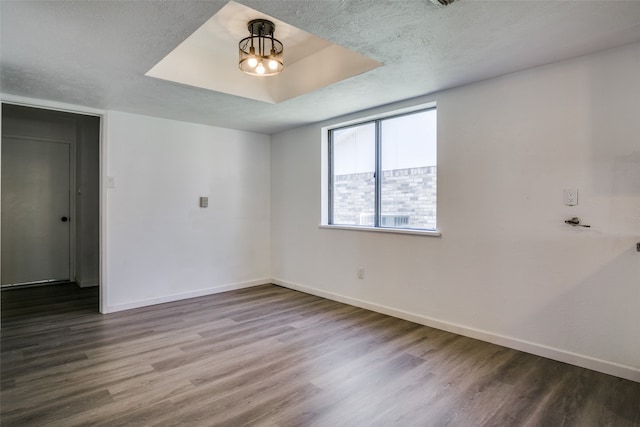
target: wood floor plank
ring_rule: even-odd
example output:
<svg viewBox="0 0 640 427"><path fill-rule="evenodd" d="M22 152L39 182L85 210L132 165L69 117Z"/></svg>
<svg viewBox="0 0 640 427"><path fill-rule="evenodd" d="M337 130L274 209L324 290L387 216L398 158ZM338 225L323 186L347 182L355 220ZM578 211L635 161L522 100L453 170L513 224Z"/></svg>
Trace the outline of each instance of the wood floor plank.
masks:
<svg viewBox="0 0 640 427"><path fill-rule="evenodd" d="M272 285L267 285L105 315L97 313L97 288L80 289L72 283L38 288L12 289L2 293L0 424L4 426L262 426L266 427L305 426L611 426L640 426L640 384L438 330Z"/></svg>

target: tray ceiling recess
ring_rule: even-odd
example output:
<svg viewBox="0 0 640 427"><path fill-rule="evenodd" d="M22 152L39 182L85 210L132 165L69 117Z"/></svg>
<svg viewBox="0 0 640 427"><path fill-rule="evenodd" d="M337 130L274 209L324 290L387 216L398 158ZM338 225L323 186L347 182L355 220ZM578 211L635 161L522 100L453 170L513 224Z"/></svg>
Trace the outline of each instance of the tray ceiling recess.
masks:
<svg viewBox="0 0 640 427"><path fill-rule="evenodd" d="M281 102L322 88L381 66L380 62L330 42L265 14L231 1L221 9L184 41L145 74L148 76L273 104ZM265 19L275 23L276 37L284 44L284 71L274 76L252 76L241 71L238 66L238 42L248 36L247 23L255 19Z"/></svg>

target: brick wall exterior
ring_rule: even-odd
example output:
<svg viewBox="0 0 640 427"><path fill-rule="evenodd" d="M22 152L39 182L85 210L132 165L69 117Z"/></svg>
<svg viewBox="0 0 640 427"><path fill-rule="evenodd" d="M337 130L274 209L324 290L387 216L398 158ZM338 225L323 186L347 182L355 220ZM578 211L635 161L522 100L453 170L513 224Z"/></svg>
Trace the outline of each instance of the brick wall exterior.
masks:
<svg viewBox="0 0 640 427"><path fill-rule="evenodd" d="M400 169L383 172L382 183L382 213L389 226L395 225L409 228L436 229L436 166L427 167ZM353 174L336 176L334 182L334 224L372 225L374 209L374 180L373 173L359 173Z"/></svg>

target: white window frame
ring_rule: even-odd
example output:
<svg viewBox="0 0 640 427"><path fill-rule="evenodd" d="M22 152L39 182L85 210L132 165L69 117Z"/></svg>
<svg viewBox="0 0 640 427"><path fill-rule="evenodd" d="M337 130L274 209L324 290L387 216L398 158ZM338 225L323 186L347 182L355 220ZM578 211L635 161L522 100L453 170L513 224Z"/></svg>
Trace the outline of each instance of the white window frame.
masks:
<svg viewBox="0 0 640 427"><path fill-rule="evenodd" d="M321 146L321 192L322 196L321 205L321 219L319 227L323 229L346 230L400 234L420 235L425 236L439 237L442 235L438 227L436 230L412 228L400 228L382 227L377 224L373 226L353 225L331 224L332 209L331 178L331 164L332 160L330 152L330 134L332 130L337 129L360 125L385 119L389 119L432 109L436 109L436 103L431 103L418 105L410 107L386 112L366 117L362 117L328 126L322 127ZM379 206L376 206L376 212L379 213ZM380 165L378 164L375 170L379 170Z"/></svg>

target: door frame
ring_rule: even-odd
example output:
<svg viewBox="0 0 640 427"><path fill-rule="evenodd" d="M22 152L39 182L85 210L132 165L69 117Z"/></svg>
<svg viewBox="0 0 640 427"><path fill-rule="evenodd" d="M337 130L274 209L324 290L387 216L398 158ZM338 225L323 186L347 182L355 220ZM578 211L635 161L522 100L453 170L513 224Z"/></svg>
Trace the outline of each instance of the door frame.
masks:
<svg viewBox="0 0 640 427"><path fill-rule="evenodd" d="M107 111L99 109L58 102L0 93L0 110L2 103L49 110L59 111L83 115L98 117L100 121L99 132L99 189L99 215L98 219L99 233L99 273L98 277L99 297L99 309L100 313L105 313L107 306L108 285L107 280L107 223L106 219L107 199L107 194L105 185L107 165L107 141L106 134L108 115ZM75 187L73 191L75 194Z"/></svg>
<svg viewBox="0 0 640 427"><path fill-rule="evenodd" d="M76 275L76 220L75 216L76 210L76 198L77 194L76 189L76 141L63 140L15 135L8 134L2 136L2 139L6 138L9 139L29 141L35 141L48 143L65 144L69 145L69 183L68 187L69 193L69 212L68 214L71 219L69 223L69 263L68 267L69 271L69 280L73 280ZM43 285L57 282L42 282ZM1 153L1 144L0 151Z"/></svg>

